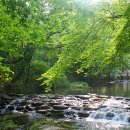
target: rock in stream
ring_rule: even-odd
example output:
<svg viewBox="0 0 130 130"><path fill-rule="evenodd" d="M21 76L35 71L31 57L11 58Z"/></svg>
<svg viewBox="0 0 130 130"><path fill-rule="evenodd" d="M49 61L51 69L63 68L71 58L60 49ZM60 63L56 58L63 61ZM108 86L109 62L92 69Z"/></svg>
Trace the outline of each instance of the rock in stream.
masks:
<svg viewBox="0 0 130 130"><path fill-rule="evenodd" d="M110 97L103 95L90 94L84 95L71 95L65 96L45 95L46 94L40 95L36 95L31 97L23 95L15 95L11 94L6 97L0 99L0 114L16 113L33 115L35 118L34 114L41 114L44 116L48 117L52 117L68 119L77 121L81 121L86 120L85 122L90 122L88 121L97 122L115 122L120 124L120 125L124 124L128 126L130 126L130 98L116 97L110 96Z"/></svg>

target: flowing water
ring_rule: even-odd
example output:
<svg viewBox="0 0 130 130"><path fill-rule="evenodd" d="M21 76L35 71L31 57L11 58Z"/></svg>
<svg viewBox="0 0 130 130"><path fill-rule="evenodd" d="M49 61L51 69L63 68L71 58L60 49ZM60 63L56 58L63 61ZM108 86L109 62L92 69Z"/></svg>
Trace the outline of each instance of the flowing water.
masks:
<svg viewBox="0 0 130 130"><path fill-rule="evenodd" d="M127 101L121 100L115 100L114 98L110 98L112 99L108 99L105 103L104 101L104 106L106 107L101 108L98 110L90 114L90 116L84 120L84 119L80 121L80 125L84 127L80 128L83 130L87 129L85 130L127 130L125 129L130 130L130 122L129 124L130 118L130 113L127 108L126 110L125 108L128 107L125 103Z"/></svg>
<svg viewBox="0 0 130 130"><path fill-rule="evenodd" d="M122 97L130 97L130 80L117 80L119 81L114 81L101 83L101 82L89 84L89 88L87 90L88 93L95 93L99 95L117 96L120 100L116 100L115 98L111 98L103 102L104 107L91 113L89 117L82 119L78 120L79 130L130 130L130 123L127 122L130 122L130 111L128 106L130 106L130 102L123 99L125 98ZM63 91L62 90L60 94L62 94L65 92ZM97 104L93 104L93 108L95 105ZM71 92L68 93L69 95ZM66 94L67 96L67 92Z"/></svg>
<svg viewBox="0 0 130 130"><path fill-rule="evenodd" d="M29 98L24 97L14 100L3 109L2 112L3 113L7 110L8 110L9 106L13 106L14 108L15 109L11 112L18 112L24 114L25 109L28 109L28 114L31 120L34 118L43 118L43 116L36 114L43 112L47 112L48 110L57 109L55 110L61 112L60 108L61 110L65 109L64 112L64 120L68 119L72 121L72 122L75 121L77 126L77 130L130 130L130 81L128 80L124 80L122 81L117 81L109 82L101 84L99 83L95 85L96 84L91 84L87 90L87 91L86 95L80 95L60 96L58 97L53 95L49 96L43 95L36 95L35 97ZM36 105L40 105L40 109L36 110ZM62 95L64 91L60 91ZM108 95L109 96L104 96L104 95ZM71 92L67 94L67 95L71 93ZM24 104L23 108L22 104ZM94 93L96 94L91 94ZM21 109L23 110L18 110Z"/></svg>

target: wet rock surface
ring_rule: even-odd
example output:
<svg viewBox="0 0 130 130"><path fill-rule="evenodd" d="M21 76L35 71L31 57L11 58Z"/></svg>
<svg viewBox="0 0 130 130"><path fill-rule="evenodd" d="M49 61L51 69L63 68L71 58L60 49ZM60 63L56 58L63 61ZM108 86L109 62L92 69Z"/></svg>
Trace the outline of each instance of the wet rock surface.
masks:
<svg viewBox="0 0 130 130"><path fill-rule="evenodd" d="M55 117L60 119L61 118L73 120L82 120L82 119L98 121L99 120L103 120L120 122L124 122L128 123L129 126L130 124L130 98L116 97L110 97L102 95L91 94L83 95L73 95L65 96L45 95L40 95L30 96L32 97L22 95L12 94L8 94L10 95L0 98L0 114L16 113L29 114L31 113L33 115L38 114L42 114L43 116L50 117Z"/></svg>

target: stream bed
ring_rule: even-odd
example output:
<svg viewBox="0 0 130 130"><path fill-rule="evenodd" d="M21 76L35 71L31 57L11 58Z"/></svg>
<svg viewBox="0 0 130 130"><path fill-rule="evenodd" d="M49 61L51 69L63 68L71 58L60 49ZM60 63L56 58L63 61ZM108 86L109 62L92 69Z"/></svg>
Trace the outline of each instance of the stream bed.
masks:
<svg viewBox="0 0 130 130"><path fill-rule="evenodd" d="M10 94L3 97L1 97L0 104L0 113L1 115L8 114L16 114L16 113L22 116L26 114L30 121L38 118L41 119L46 118L44 117L51 118L57 118L57 120L60 120L66 122L74 122L77 130L129 130L130 128L130 98L126 97L108 96L88 93L85 95L70 95L66 96L60 95L54 95L50 94L46 95L44 94L31 96L27 96L16 94ZM24 130L24 126L23 129L18 129L20 130Z"/></svg>

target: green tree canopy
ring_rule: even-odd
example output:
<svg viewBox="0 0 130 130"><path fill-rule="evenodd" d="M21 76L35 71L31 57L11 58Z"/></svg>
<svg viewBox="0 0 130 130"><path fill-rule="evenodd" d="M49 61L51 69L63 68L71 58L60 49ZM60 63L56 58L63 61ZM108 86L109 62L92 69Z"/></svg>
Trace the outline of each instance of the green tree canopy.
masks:
<svg viewBox="0 0 130 130"><path fill-rule="evenodd" d="M128 57L129 59L129 54L122 54L123 52L125 53L129 51L128 46L129 48L129 34L130 36L129 29L129 1L120 1L116 0L118 1L102 2L95 7L89 3L83 3L80 8L77 4L73 3L73 7L75 8L76 12L73 18L71 23L68 27L68 32L59 38L59 42L65 45L64 46L58 60L52 68L42 75L43 79L46 79L43 84L49 85L48 90L59 80L63 79L66 76L69 69L76 65L78 65L77 69L77 73L84 73L85 76L98 75L106 75L108 76L113 73L113 74L119 71L121 72L123 69L128 67L129 62Z"/></svg>
<svg viewBox="0 0 130 130"><path fill-rule="evenodd" d="M82 73L85 77L98 76L106 76L115 75L118 77L122 72L124 70L129 68L129 56L130 26L130 13L129 15L130 8L130 4L129 0L102 0L98 3L88 0L33 0L0 0L0 7L1 8L0 15L0 80L3 82L12 83L20 78L22 74L24 74L23 78L26 85L26 83L30 75L30 69L32 66L32 74L36 74L35 79L39 73L39 78L42 70L43 73L40 79L44 80L42 84L48 86L46 90L50 91L53 86L60 80L66 78L71 71L74 71L77 75Z"/></svg>

